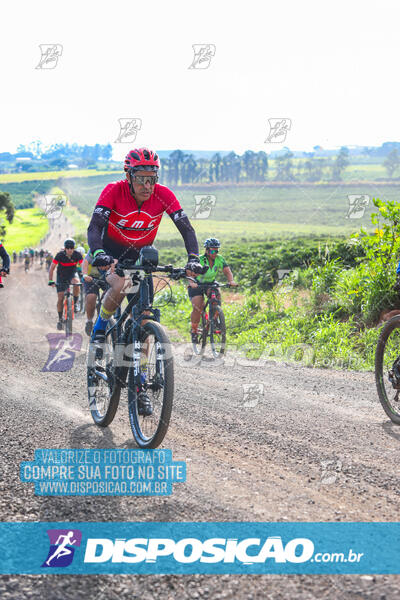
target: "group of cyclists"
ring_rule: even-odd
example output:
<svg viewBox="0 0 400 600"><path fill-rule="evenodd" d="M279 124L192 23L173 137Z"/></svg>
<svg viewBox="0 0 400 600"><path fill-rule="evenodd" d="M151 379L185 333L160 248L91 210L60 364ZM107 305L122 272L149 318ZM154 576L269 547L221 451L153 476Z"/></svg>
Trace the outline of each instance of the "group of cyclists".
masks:
<svg viewBox="0 0 400 600"><path fill-rule="evenodd" d="M40 250L26 247L24 250L19 251L19 253L13 250L13 263L15 264L18 262L23 262L25 266L25 271L29 270L30 267L33 266L34 262L39 262L41 268L45 264L48 270L49 269L53 257L52 256L51 252L42 248Z"/></svg>
<svg viewBox="0 0 400 600"><path fill-rule="evenodd" d="M186 275L190 278L187 291L193 307L191 315L191 340L196 342L201 312L204 306L204 297L207 292L207 285L215 281L221 271L226 277L229 285L236 286L231 269L219 253L221 245L218 239L211 237L204 242L204 254L200 256L198 242L194 229L176 196L169 188L158 183L159 157L155 152L146 148L135 148L126 155L124 163L125 179L108 184L101 193L93 212L88 229L88 252L82 247L77 247L73 238L66 238L63 248L51 259L48 285L57 288L58 330L63 329L63 298L66 288L72 284L74 300L78 302L80 274L84 284L86 319L85 330L93 343L104 344L107 323L126 295L123 291L125 284L124 274L118 268L118 261L129 259L137 261L142 247L153 245L164 211L170 217L182 236L187 254ZM97 294L105 290L98 317L94 322ZM3 258L3 273L9 273L9 260ZM40 249L39 258L45 257ZM52 279L57 269L56 280Z"/></svg>
<svg viewBox="0 0 400 600"><path fill-rule="evenodd" d="M118 268L118 261L125 259L138 260L141 247L153 245L164 211L169 215L182 236L187 254L186 274L196 280L189 282L188 293L193 306L191 318L191 330L192 340L196 338L207 285L216 279L220 271L224 273L230 285L236 286L231 270L219 252L221 244L216 238L206 239L204 255L200 257L196 234L186 214L173 192L166 187L157 183L160 161L156 153L146 148L138 148L127 153L124 164L125 179L107 185L101 193L93 212L88 229L88 252L76 247L73 238L66 239L63 248L53 259L49 272L49 285L57 288L58 329L62 329L62 309L63 295L66 287L72 284L74 297L77 302L79 291L79 270L82 276L85 293L86 322L85 330L93 342L103 343L108 321L121 303L124 297L125 278ZM105 291L98 318L93 323L97 296L101 290ZM52 279L57 268L57 279Z"/></svg>

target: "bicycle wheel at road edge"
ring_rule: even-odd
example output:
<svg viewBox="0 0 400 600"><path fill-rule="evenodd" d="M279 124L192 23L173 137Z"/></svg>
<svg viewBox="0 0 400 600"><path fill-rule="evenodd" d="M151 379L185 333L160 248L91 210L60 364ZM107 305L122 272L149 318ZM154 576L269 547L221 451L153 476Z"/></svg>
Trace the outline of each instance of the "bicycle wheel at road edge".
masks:
<svg viewBox="0 0 400 600"><path fill-rule="evenodd" d="M137 407L137 388L134 375L134 365L130 365L128 377L128 397L129 419L133 435L138 446L142 448L157 448L163 440L168 430L172 409L174 389L174 372L171 343L160 324L154 321L150 321L142 327L141 345L142 357L147 356L146 369L142 371L145 375L146 381L143 386L151 401L154 413L150 416L139 415Z"/></svg>
<svg viewBox="0 0 400 600"><path fill-rule="evenodd" d="M396 316L391 319L383 326L378 340L375 357L375 377L379 399L385 412L394 423L400 424L400 384L396 390L389 379L389 373L393 374L393 369L399 369L400 375L400 316Z"/></svg>

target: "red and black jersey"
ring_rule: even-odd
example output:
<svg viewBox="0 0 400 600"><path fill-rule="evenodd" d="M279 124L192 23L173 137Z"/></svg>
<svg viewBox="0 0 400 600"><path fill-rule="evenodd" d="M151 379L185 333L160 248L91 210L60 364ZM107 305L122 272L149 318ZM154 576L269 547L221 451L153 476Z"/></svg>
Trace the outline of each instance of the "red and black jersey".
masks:
<svg viewBox="0 0 400 600"><path fill-rule="evenodd" d="M68 257L64 249L57 253L52 262L58 266L57 273L57 279L65 279L72 278L76 270L77 265L83 263L83 258L81 254L75 250L74 250L71 256L72 257Z"/></svg>
<svg viewBox="0 0 400 600"><path fill-rule="evenodd" d="M188 253L198 253L197 241L193 230L179 202L173 192L165 186L156 184L150 197L139 207L130 191L128 180L108 184L101 194L95 208L88 230L88 239L91 252L102 249L115 258L127 257L136 258L141 248L152 244L155 239L164 211L170 216L183 235Z"/></svg>

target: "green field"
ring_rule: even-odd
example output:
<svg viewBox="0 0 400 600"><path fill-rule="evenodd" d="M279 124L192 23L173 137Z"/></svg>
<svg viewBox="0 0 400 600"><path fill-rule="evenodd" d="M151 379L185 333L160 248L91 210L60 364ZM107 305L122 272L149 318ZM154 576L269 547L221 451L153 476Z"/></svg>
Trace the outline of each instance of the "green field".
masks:
<svg viewBox="0 0 400 600"><path fill-rule="evenodd" d="M48 231L48 221L43 212L36 207L31 209L17 210L12 223L7 225L7 232L4 241L4 245L8 252L18 251L26 247L36 247Z"/></svg>
<svg viewBox="0 0 400 600"><path fill-rule="evenodd" d="M363 226L370 227L370 215L374 208L371 199L378 197L383 200L400 201L400 184L385 185L357 184L353 186L317 184L290 186L278 185L238 186L180 186L173 189L200 236L207 235L213 230L215 235L226 235L230 239L251 240L271 237L315 234L346 235ZM80 212L90 216L103 188L112 180L112 175L82 179L61 180L60 186ZM347 218L349 202L348 194L368 194L371 200L362 218ZM215 204L208 219L198 219L195 215L195 195L215 197ZM175 229L164 222L160 228L159 239L163 241L170 238L172 246L177 237Z"/></svg>
<svg viewBox="0 0 400 600"><path fill-rule="evenodd" d="M75 178L96 176L109 173L113 173L113 171L99 171L92 169L79 169L75 170L64 170L54 171L32 172L8 173L0 174L0 184L14 182L18 183L26 181L54 180L56 180L62 177L65 178L73 177Z"/></svg>
<svg viewBox="0 0 400 600"><path fill-rule="evenodd" d="M16 183L0 184L0 192L8 192L11 196L13 202L16 209L23 208L34 208L34 194L45 194L50 193L50 188L55 185L55 180L33 180L31 181L27 181Z"/></svg>

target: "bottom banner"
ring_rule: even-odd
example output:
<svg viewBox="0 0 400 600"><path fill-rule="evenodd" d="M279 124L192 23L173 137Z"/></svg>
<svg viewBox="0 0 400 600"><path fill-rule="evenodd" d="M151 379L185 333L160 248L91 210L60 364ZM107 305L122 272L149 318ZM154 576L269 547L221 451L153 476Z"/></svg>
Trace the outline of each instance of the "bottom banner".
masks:
<svg viewBox="0 0 400 600"><path fill-rule="evenodd" d="M264 574L400 574L400 523L303 523L217 522L204 523L154 522L137 523L117 522L74 522L4 523L0 524L1 553L0 558L0 573L5 574L105 574L109 573L168 574Z"/></svg>

